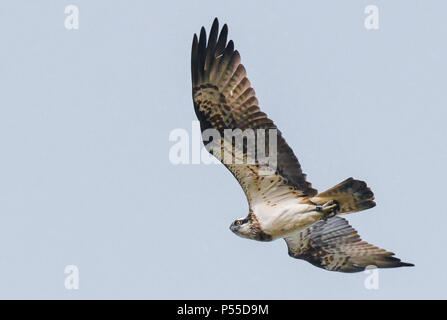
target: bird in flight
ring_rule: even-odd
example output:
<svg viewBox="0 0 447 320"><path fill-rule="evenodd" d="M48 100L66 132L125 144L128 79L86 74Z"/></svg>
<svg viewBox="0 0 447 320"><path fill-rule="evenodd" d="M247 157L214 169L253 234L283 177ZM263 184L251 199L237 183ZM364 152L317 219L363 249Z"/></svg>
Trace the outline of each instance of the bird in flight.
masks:
<svg viewBox="0 0 447 320"><path fill-rule="evenodd" d="M255 92L248 79L238 51L234 49L233 40L227 42L228 28L226 23L219 32L219 24L217 18L213 22L208 39L203 26L199 37L195 34L193 38L191 58L192 90L194 109L200 123L205 148L217 158L230 170L241 186L249 202L249 212L246 217L236 220L230 225L230 230L240 237L261 241L270 241L283 238L287 245L289 255L294 258L306 260L315 266L331 271L350 272L359 272L370 266L385 268L413 266L413 264L403 262L392 253L361 240L358 234L341 215L369 209L375 206L373 193L364 181L349 178L326 191L318 193L307 180L296 157L275 125L259 107ZM274 165L261 161L248 145L248 135L243 136L245 144L237 144L233 139L236 135L229 138L225 135L230 130L244 132L251 130L264 133L264 145L256 138L257 148L261 145L268 151L275 155ZM226 153L231 155L231 162L224 157ZM267 134L275 131L274 139ZM211 130L218 135L208 135ZM274 148L269 144L273 141Z"/></svg>

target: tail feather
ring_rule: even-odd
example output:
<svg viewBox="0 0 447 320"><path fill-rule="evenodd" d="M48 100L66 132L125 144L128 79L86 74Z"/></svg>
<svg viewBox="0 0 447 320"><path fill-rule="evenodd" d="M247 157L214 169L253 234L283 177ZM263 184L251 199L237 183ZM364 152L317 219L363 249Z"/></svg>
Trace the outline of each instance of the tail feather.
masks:
<svg viewBox="0 0 447 320"><path fill-rule="evenodd" d="M356 180L351 177L331 188L309 199L315 204L322 205L329 201L334 200L338 203L340 208L338 214L344 214L356 212L368 209L373 207L377 204L374 201L374 194L364 181Z"/></svg>

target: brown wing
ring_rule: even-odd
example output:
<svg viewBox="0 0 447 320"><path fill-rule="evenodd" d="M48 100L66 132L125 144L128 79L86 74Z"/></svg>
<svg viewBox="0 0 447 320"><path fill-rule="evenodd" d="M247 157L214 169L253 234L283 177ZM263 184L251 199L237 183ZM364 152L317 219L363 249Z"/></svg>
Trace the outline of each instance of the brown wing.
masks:
<svg viewBox="0 0 447 320"><path fill-rule="evenodd" d="M224 25L220 33L217 19L215 19L207 42L206 31L202 26L199 40L195 34L192 46L191 66L194 108L201 125L202 132L207 129L212 128L217 130L222 134L225 129L277 129L274 123L258 108L258 101L248 79L238 51L235 51L233 41L227 42L228 27ZM280 177L272 183L279 193L284 193L279 186L287 186L293 190L294 195L305 196L312 196L318 193L306 180L306 175L302 172L299 162L291 149L282 137L278 129L277 134L277 161L275 175ZM234 166L225 164L235 176L244 189L249 199L253 196L248 189L262 189L259 174L259 163L253 166ZM242 153L241 157L245 157L244 150L233 150L233 153Z"/></svg>
<svg viewBox="0 0 447 320"><path fill-rule="evenodd" d="M349 272L356 272L363 271L367 266L371 265L381 268L391 268L405 266L413 266L413 264L403 262L399 259L393 256L394 254L363 241L361 239L356 230L352 228L346 220L337 216L324 221L320 221L308 228L289 237L285 238L288 248L289 255L292 257L305 260L318 267L332 271Z"/></svg>

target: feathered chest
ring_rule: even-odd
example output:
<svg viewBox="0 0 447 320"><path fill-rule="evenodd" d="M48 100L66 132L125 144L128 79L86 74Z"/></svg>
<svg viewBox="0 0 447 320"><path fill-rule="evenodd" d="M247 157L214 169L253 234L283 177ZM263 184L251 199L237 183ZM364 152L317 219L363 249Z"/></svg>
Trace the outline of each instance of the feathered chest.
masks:
<svg viewBox="0 0 447 320"><path fill-rule="evenodd" d="M321 219L320 213L314 211L315 206L309 204L298 202L293 199L279 201L274 207L264 202L254 203L251 208L259 223L261 230L275 238L281 238L288 234L304 229Z"/></svg>

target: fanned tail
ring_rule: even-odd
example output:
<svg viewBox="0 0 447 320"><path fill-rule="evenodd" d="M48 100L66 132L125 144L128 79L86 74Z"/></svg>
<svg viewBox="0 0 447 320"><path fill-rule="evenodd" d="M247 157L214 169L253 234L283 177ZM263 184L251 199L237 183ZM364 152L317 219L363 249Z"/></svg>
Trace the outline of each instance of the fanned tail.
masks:
<svg viewBox="0 0 447 320"><path fill-rule="evenodd" d="M311 198L310 200L317 205L322 205L330 201L336 201L339 206L338 214L344 214L356 212L368 209L373 207L377 204L374 201L374 194L364 181L356 180L351 177L331 188Z"/></svg>

